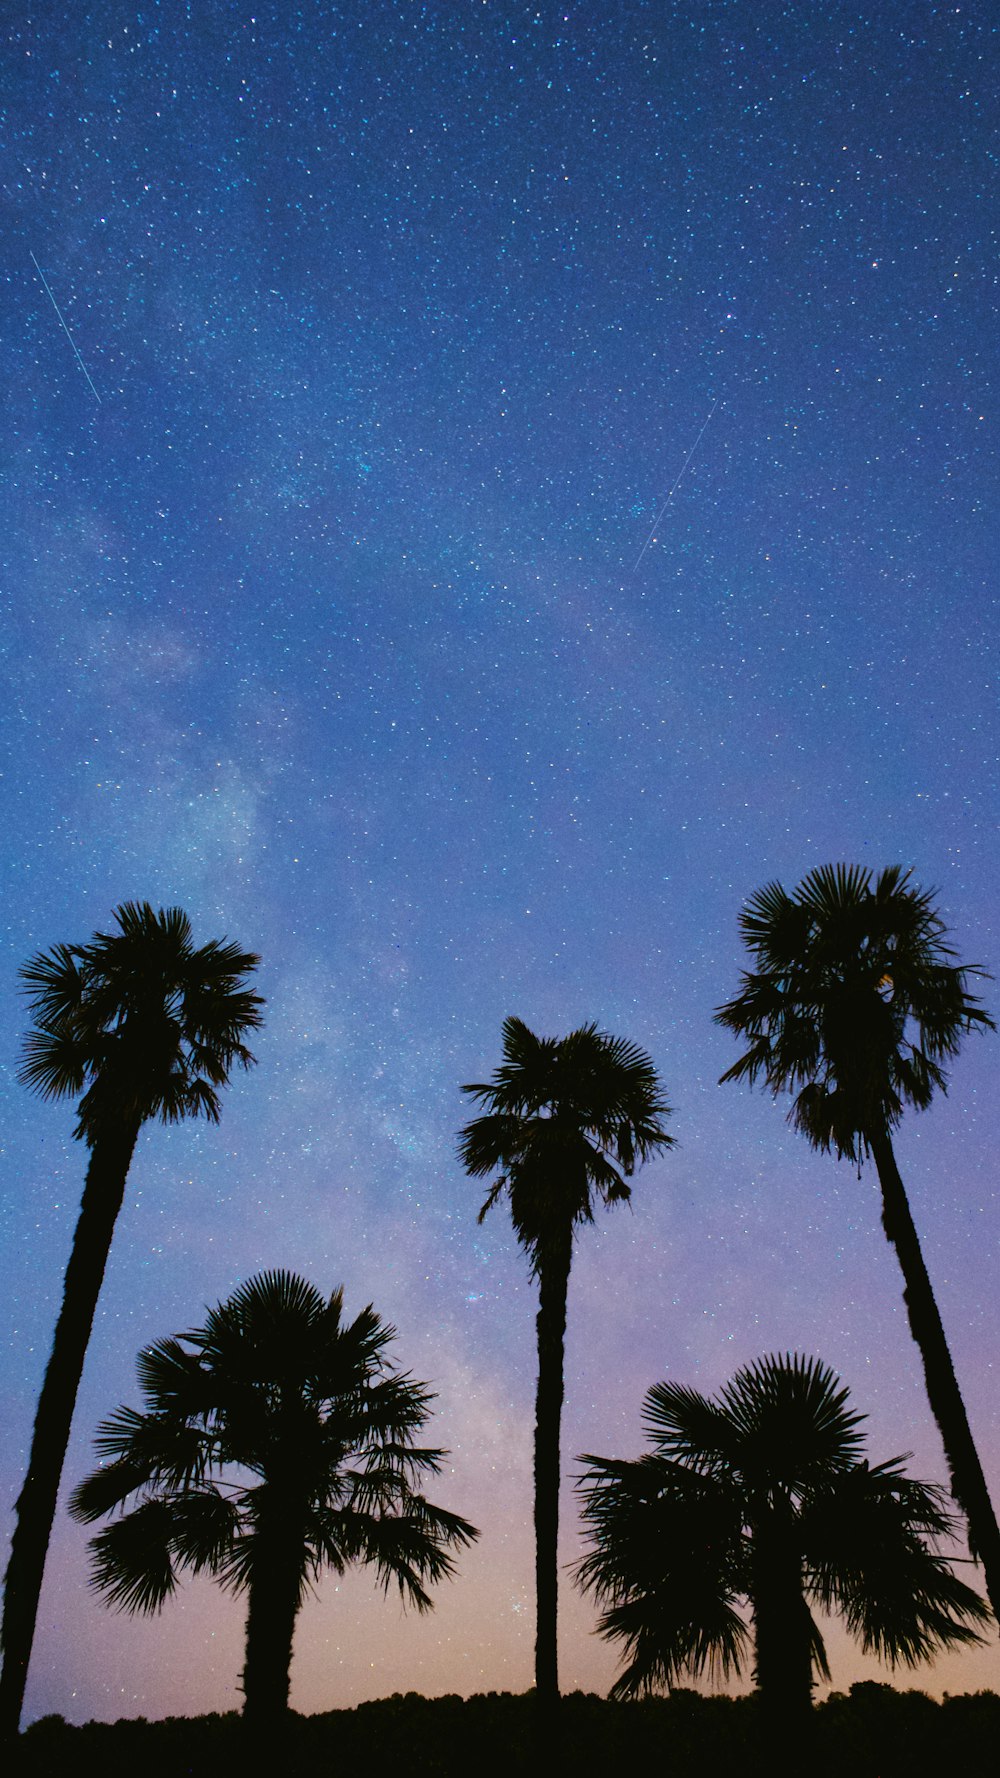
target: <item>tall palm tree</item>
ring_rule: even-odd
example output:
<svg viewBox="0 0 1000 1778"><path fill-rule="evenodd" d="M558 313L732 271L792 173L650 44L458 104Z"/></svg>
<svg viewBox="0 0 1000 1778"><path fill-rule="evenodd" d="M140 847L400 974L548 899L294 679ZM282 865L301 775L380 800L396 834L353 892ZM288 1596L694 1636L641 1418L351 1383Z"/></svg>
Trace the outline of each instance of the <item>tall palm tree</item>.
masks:
<svg viewBox="0 0 1000 1778"><path fill-rule="evenodd" d="M149 1118L172 1123L193 1115L219 1121L221 1092L235 1063L248 1068L254 1059L244 1042L246 1033L260 1025L262 1000L243 985L259 958L223 940L193 948L189 919L179 908L154 912L149 903L127 903L116 910L117 933L97 933L88 944L59 945L34 957L21 971L36 1022L25 1043L21 1080L46 1099L80 1096L75 1134L90 1150L83 1195L50 1356L37 1408L27 1474L16 1506L17 1520L4 1587L0 1689L0 1744L11 1741L18 1729L48 1545L75 1402L113 1232L139 1130Z"/></svg>
<svg viewBox="0 0 1000 1778"><path fill-rule="evenodd" d="M718 1010L716 1019L751 1045L721 1079L763 1080L776 1093L785 1089L794 1095L789 1121L815 1146L856 1162L873 1157L881 1186L883 1228L900 1261L909 1326L921 1354L929 1403L942 1436L954 1498L966 1518L971 1552L982 1562L993 1613L1000 1620L1000 1533L891 1141L907 1104L923 1110L946 1083L944 1064L956 1055L966 1032L995 1026L967 986L982 970L957 965L931 894L920 891L899 866L882 871L874 883L868 869L831 865L810 872L791 896L776 882L756 892L742 912L740 926L756 968L743 976L741 994Z"/></svg>
<svg viewBox="0 0 1000 1778"><path fill-rule="evenodd" d="M892 1663L913 1666L939 1649L973 1643L990 1614L978 1594L958 1579L933 1544L953 1530L939 1488L906 1477L899 1458L871 1467L862 1457L861 1415L847 1408L849 1390L817 1359L770 1356L740 1370L714 1401L677 1383L656 1384L646 1395L644 1419L653 1450L633 1462L583 1456L583 1520L591 1549L577 1567L577 1578L603 1605L602 1635L623 1645L630 1662L612 1690L620 1698L672 1684L683 1674L739 1675L753 1642L755 1678L771 1733L795 1745L807 1728L815 1674L829 1678L823 1639L810 1607L839 1612L864 1649ZM749 1605L753 1636L740 1608Z"/></svg>
<svg viewBox="0 0 1000 1778"><path fill-rule="evenodd" d="M208 1314L204 1327L143 1350L137 1365L146 1411L123 1408L100 1426L95 1445L104 1462L73 1494L70 1510L88 1523L133 1503L92 1540L94 1585L120 1610L153 1613L176 1591L179 1571L208 1572L233 1592L247 1594L244 1715L249 1725L267 1731L280 1723L288 1709L289 1671L296 1617L308 1586L329 1566L339 1575L354 1561L372 1565L385 1590L395 1582L403 1599L426 1611L433 1604L424 1586L454 1572L449 1547L470 1543L478 1534L466 1521L429 1503L413 1486L424 1473L436 1473L446 1452L414 1446L433 1398L425 1386L396 1371L385 1353L396 1332L367 1307L349 1324L342 1319L342 1291L325 1298L298 1276L279 1271L253 1278Z"/></svg>
<svg viewBox="0 0 1000 1778"><path fill-rule="evenodd" d="M561 1039L539 1038L520 1020L511 1016L503 1025L503 1063L489 1083L462 1087L486 1110L462 1130L459 1153L472 1177L496 1176L478 1220L506 1193L517 1238L528 1255L540 1288L537 1324L538 1371L534 1449L536 1569L535 1683L539 1699L549 1704L558 1698L557 1631L557 1563L561 1414L564 1391L564 1346L568 1282L575 1229L593 1221L595 1196L608 1205L630 1199L629 1180L638 1164L673 1143L663 1124L669 1113L651 1060L639 1047L587 1025Z"/></svg>

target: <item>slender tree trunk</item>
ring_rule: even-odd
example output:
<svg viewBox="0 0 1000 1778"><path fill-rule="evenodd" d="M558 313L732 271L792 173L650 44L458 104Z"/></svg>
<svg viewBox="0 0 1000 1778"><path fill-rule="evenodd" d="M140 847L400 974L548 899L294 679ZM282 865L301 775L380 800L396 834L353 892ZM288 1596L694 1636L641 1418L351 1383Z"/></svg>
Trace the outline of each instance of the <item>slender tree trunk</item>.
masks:
<svg viewBox="0 0 1000 1778"><path fill-rule="evenodd" d="M952 1495L966 1519L970 1549L983 1565L987 1591L995 1617L1000 1621L1000 1531L966 1413L939 1312L888 1133L883 1130L869 1133L868 1141L876 1163L883 1197L883 1228L898 1257L904 1279L904 1300L911 1332L921 1354L928 1400L941 1435L950 1472Z"/></svg>
<svg viewBox="0 0 1000 1778"><path fill-rule="evenodd" d="M564 1388L564 1349L567 1293L573 1231L569 1228L555 1239L547 1241L539 1262L540 1305L537 1320L538 1368L534 1454L536 1565L536 1615L535 1682L537 1696L543 1708L556 1705L559 1697L557 1647L559 1489L560 1485L560 1430Z"/></svg>
<svg viewBox="0 0 1000 1778"><path fill-rule="evenodd" d="M47 1552L76 1398L114 1228L141 1120L135 1117L121 1129L98 1138L91 1151L82 1202L64 1282L63 1298L36 1413L28 1469L16 1507L17 1520L5 1579L2 1627L3 1668L0 1677L0 1746L9 1746L18 1733Z"/></svg>
<svg viewBox="0 0 1000 1778"><path fill-rule="evenodd" d="M801 1560L790 1512L771 1503L765 1504L755 1524L753 1560L753 1608L755 1632L755 1679L760 1695L765 1765L769 1771L799 1770L811 1738L813 1679L812 1650L813 1622L804 1596Z"/></svg>
<svg viewBox="0 0 1000 1778"><path fill-rule="evenodd" d="M280 1520L270 1533L263 1526L257 1536L262 1548L255 1560L247 1613L245 1664L242 1674L244 1698L243 1716L246 1727L270 1735L279 1729L287 1716L293 1639L298 1609L303 1540L290 1534L289 1519Z"/></svg>

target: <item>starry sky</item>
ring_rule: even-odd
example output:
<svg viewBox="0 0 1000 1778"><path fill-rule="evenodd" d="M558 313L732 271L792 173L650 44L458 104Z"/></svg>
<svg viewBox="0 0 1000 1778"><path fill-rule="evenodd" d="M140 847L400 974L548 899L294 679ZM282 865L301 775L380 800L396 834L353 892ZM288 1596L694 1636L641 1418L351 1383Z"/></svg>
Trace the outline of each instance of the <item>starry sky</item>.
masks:
<svg viewBox="0 0 1000 1778"><path fill-rule="evenodd" d="M755 888L832 861L905 865L934 889L963 959L1000 970L997 896L998 35L993 7L754 0L342 0L151 0L58 7L43 0L7 23L2 204L4 732L2 1311L3 1498L14 1507L86 1166L69 1107L42 1107L18 1083L18 967L38 948L90 937L130 897L187 909L197 943L224 934L259 953L267 1013L255 1070L230 1087L220 1127L146 1128L133 1164L78 1403L63 1493L87 1472L97 1420L136 1395L134 1356L146 1342L189 1327L254 1271L285 1265L397 1325L399 1361L438 1390L433 1436L453 1453L436 1495L483 1530L429 1618L405 1615L362 1574L323 1585L298 1624L291 1702L312 1712L398 1691L524 1690L532 1681L534 1293L504 1212L475 1224L483 1193L455 1159L465 1082L489 1076L507 1013L552 1036L591 1020L651 1052L671 1103L677 1147L636 1177L633 1201L581 1235L570 1285L562 1560L580 1553L571 1485L577 1452L638 1455L642 1395L663 1376L710 1391L765 1351L815 1352L842 1375L868 1418L873 1460L911 1451L916 1475L945 1477L871 1171L811 1154L767 1096L716 1082L738 1051L710 1014L739 984L738 908ZM87 1532L60 1512L49 1558L25 1716L151 1716L238 1708L243 1610L208 1582L193 1583L153 1622L116 1618L87 1591ZM944 1101L902 1127L897 1149L995 1499L1000 1500L996 1037L970 1038ZM617 1665L567 1580L560 1623L563 1688L607 1689ZM902 1680L939 1691L1000 1687L997 1644ZM831 1635L834 1684L887 1675Z"/></svg>

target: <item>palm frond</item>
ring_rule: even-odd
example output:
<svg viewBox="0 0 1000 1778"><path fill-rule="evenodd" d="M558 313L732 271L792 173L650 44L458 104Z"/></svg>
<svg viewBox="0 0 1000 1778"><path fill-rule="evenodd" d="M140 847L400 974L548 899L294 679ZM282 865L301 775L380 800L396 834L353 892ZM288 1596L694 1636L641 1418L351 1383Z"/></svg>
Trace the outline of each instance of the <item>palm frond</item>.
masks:
<svg viewBox="0 0 1000 1778"><path fill-rule="evenodd" d="M745 1465L758 1466L793 1490L807 1485L816 1475L824 1476L853 1466L864 1443L864 1435L859 1429L866 1416L848 1408L849 1391L819 1359L787 1354L783 1357L767 1356L740 1370L720 1393L719 1406L741 1448Z"/></svg>
<svg viewBox="0 0 1000 1778"><path fill-rule="evenodd" d="M352 1512L351 1537L357 1540L358 1557L374 1569L379 1582L386 1593L395 1585L403 1602L423 1613L431 1608L433 1602L426 1588L453 1576L456 1567L448 1548L453 1545L467 1545L479 1536L476 1529L456 1515L428 1512L426 1503L414 1498L408 1504L408 1510L385 1515Z"/></svg>
<svg viewBox="0 0 1000 1778"><path fill-rule="evenodd" d="M718 1682L741 1676L749 1656L750 1634L736 1607L722 1598L699 1603L697 1616L685 1616L681 1601L667 1598L627 1600L601 1614L597 1629L606 1639L623 1643L628 1663L608 1694L615 1701L646 1695L671 1687L687 1675Z"/></svg>
<svg viewBox="0 0 1000 1778"><path fill-rule="evenodd" d="M125 1516L112 1522L91 1541L92 1564L91 1583L114 1608L134 1613L151 1614L159 1610L176 1589L176 1574L171 1550L175 1523L172 1502L150 1499Z"/></svg>
<svg viewBox="0 0 1000 1778"><path fill-rule="evenodd" d="M22 1059L17 1075L19 1081L44 1099L74 1097L83 1091L92 1065L91 1057L74 1032L63 1024L53 1026L41 1025L27 1035L22 1048Z"/></svg>
<svg viewBox="0 0 1000 1778"><path fill-rule="evenodd" d="M136 1362L137 1375L140 1387L153 1412L188 1416L202 1412L206 1407L204 1379L197 1354L187 1350L180 1336L155 1342L141 1351Z"/></svg>
<svg viewBox="0 0 1000 1778"><path fill-rule="evenodd" d="M604 1611L597 1628L610 1640L623 1642L628 1663L611 1695L629 1696L674 1682L682 1674L724 1676L741 1671L750 1637L737 1605L748 1586L747 1550L742 1527L742 1502L732 1487L714 1475L654 1455L631 1462L584 1458L589 1467L577 1484L582 1496L582 1522L591 1547L574 1571L578 1584L595 1594Z"/></svg>
<svg viewBox="0 0 1000 1778"><path fill-rule="evenodd" d="M723 1410L698 1391L686 1386L664 1381L652 1386L646 1396L643 1411L643 1423L659 1454L701 1470L708 1470L731 1461L734 1447L734 1431Z"/></svg>
<svg viewBox="0 0 1000 1778"><path fill-rule="evenodd" d="M78 947L58 943L50 951L37 954L19 970L32 1011L41 1023L58 1025L77 1016L84 993L84 978L79 965Z"/></svg>
<svg viewBox="0 0 1000 1778"><path fill-rule="evenodd" d="M304 1279L290 1272L279 1270L260 1274L248 1280L235 1291L224 1306L225 1317L243 1331L258 1334L264 1329L272 1330L282 1326L302 1328L320 1323L326 1314L327 1302L319 1291Z"/></svg>
<svg viewBox="0 0 1000 1778"><path fill-rule="evenodd" d="M100 1425L94 1441L95 1448L112 1470L124 1477L130 1474L141 1475L143 1486L164 1485L172 1489L197 1483L212 1465L216 1455L211 1431L180 1411L163 1411L141 1414L123 1407Z"/></svg>
<svg viewBox="0 0 1000 1778"><path fill-rule="evenodd" d="M935 1541L953 1536L956 1527L941 1488L909 1478L902 1472L903 1457L870 1468L863 1463L816 1490L802 1514L802 1531L811 1591L823 1608L841 1610L849 1629L865 1649L892 1664L914 1665L944 1648L981 1641L980 1628L992 1620L982 1598L958 1578L934 1546Z"/></svg>
<svg viewBox="0 0 1000 1778"><path fill-rule="evenodd" d="M216 1488L191 1486L181 1490L172 1502L173 1520L172 1542L177 1561L195 1574L207 1571L213 1575L221 1573L227 1566L230 1552L241 1536L243 1517L239 1504Z"/></svg>
<svg viewBox="0 0 1000 1778"><path fill-rule="evenodd" d="M91 1473L70 1495L68 1509L72 1517L84 1524L92 1523L112 1512L134 1494L145 1488L151 1478L145 1465L120 1459Z"/></svg>

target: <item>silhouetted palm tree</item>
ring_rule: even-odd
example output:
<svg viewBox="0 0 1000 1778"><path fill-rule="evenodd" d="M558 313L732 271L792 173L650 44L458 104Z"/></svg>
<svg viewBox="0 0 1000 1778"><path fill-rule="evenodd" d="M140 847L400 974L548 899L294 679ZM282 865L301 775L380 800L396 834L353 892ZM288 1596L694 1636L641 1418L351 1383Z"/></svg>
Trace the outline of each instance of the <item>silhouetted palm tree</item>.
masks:
<svg viewBox="0 0 1000 1778"><path fill-rule="evenodd" d="M235 1063L247 1068L254 1060L242 1039L261 1023L262 1001L243 984L259 959L229 943L213 941L195 950L187 917L179 908L155 913L149 904L127 903L115 911L118 933L97 933L88 945L60 945L33 958L22 970L36 1023L27 1039L21 1079L44 1098L79 1097L76 1134L91 1150L85 1186L50 1356L36 1413L28 1470L17 1505L17 1522L5 1580L2 1630L3 1670L0 1680L0 1741L9 1741L18 1730L48 1544L78 1387L114 1228L140 1126L153 1117L168 1123L199 1115L219 1121L220 1093Z"/></svg>
<svg viewBox="0 0 1000 1778"><path fill-rule="evenodd" d="M138 1371L147 1410L121 1409L100 1427L95 1445L105 1463L75 1491L70 1511L86 1523L135 1502L92 1540L94 1583L112 1605L131 1612L156 1612L175 1590L179 1571L207 1572L248 1599L243 1714L251 1725L272 1728L286 1713L295 1618L309 1584L328 1566L340 1575L354 1561L372 1565L386 1590L395 1582L402 1597L424 1611L433 1603L424 1587L453 1573L448 1547L467 1544L479 1534L466 1521L429 1503L413 1486L424 1473L436 1473L446 1452L414 1446L433 1398L424 1385L396 1372L384 1354L395 1333L367 1306L350 1325L342 1321L342 1291L327 1300L303 1279L281 1271L253 1278L207 1316L204 1328L154 1344L139 1356Z"/></svg>
<svg viewBox="0 0 1000 1778"><path fill-rule="evenodd" d="M605 1637L623 1644L630 1661L611 1694L623 1698L672 1684L683 1674L740 1674L752 1639L739 1607L750 1604L756 1682L773 1732L794 1742L808 1722L815 1673L829 1678L823 1639L809 1605L840 1613L865 1650L895 1664L913 1665L943 1648L980 1641L976 1626L989 1620L988 1608L927 1541L951 1535L942 1489L907 1478L898 1458L871 1468L862 1457L861 1415L848 1409L848 1389L818 1360L771 1356L739 1371L714 1401L677 1384L656 1384L646 1395L644 1418L653 1451L632 1462L583 1456L583 1521L592 1548L577 1567L577 1578L605 1607L599 1627Z"/></svg>
<svg viewBox="0 0 1000 1778"><path fill-rule="evenodd" d="M629 1180L636 1165L674 1142L663 1126L669 1113L651 1059L638 1047L586 1025L562 1039L539 1038L513 1016L503 1026L503 1062L490 1083L463 1086L486 1110L460 1134L460 1156L473 1177L498 1176L480 1212L480 1220L504 1193L507 1197L517 1238L531 1259L532 1275L538 1278L540 1303L537 1321L538 1370L534 1457L536 1562L536 1623L535 1678L539 1699L550 1702L558 1697L557 1634L557 1558L561 1420L567 1292L574 1235L579 1224L592 1222L595 1196L608 1205L630 1198Z"/></svg>
<svg viewBox="0 0 1000 1778"><path fill-rule="evenodd" d="M791 897L779 884L770 884L750 899L741 916L741 931L757 967L743 976L742 992L718 1011L716 1020L750 1042L750 1048L721 1079L762 1079L774 1090L795 1094L789 1120L814 1146L858 1163L872 1155L881 1185L883 1228L901 1263L909 1324L923 1361L928 1399L943 1440L954 1497L966 1518L971 1550L982 1561L993 1612L1000 1620L1000 1533L891 1142L891 1135L907 1104L923 1110L946 1081L943 1064L955 1056L967 1031L994 1026L966 985L981 970L956 965L931 896L916 889L898 866L882 871L872 889L870 870L832 865L811 871Z"/></svg>

